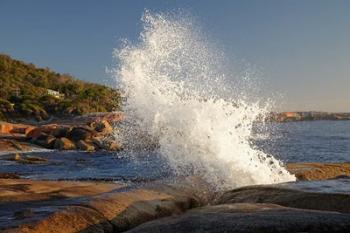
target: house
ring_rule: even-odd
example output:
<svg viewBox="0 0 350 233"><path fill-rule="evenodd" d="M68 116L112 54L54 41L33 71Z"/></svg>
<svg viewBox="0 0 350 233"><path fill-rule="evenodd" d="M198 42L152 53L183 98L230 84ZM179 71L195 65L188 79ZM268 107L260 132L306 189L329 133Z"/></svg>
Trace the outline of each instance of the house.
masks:
<svg viewBox="0 0 350 233"><path fill-rule="evenodd" d="M47 95L49 95L59 99L62 98L66 97L65 96L65 95L57 91L49 89L47 89Z"/></svg>

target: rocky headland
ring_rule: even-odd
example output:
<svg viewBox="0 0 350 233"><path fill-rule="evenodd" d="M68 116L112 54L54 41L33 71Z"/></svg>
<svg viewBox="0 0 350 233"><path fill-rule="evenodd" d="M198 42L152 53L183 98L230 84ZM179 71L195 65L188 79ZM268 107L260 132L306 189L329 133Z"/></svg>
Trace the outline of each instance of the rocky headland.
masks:
<svg viewBox="0 0 350 233"><path fill-rule="evenodd" d="M309 111L297 111L293 112L272 112L268 115L266 119L267 121L276 122L285 122L304 121L327 120L350 120L350 113L335 113L329 112Z"/></svg>

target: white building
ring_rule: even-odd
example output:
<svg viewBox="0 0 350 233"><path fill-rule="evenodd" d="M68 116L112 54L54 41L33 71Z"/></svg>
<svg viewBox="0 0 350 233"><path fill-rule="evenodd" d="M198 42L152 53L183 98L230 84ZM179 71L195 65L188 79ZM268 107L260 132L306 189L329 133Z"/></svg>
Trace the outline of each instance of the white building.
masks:
<svg viewBox="0 0 350 233"><path fill-rule="evenodd" d="M61 93L57 91L49 89L47 89L47 94L56 98L64 98L64 94Z"/></svg>

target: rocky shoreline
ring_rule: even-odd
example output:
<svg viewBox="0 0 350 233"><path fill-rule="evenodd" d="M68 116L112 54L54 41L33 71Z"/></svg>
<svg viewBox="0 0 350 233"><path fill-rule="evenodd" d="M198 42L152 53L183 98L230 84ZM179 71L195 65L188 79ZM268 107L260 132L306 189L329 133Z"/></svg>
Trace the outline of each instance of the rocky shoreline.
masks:
<svg viewBox="0 0 350 233"><path fill-rule="evenodd" d="M225 191L216 191L208 184L197 177L180 177L170 180L143 182L131 185L109 181L56 181L23 179L20 174L0 172L0 231L5 233L54 232L82 233L91 232L175 233L200 232L267 232L350 232L350 193L324 192L302 189L290 184L249 186ZM0 122L0 149L3 153L2 161L8 160L23 164L44 164L50 162L43 156L38 156L28 152L47 149L62 150L77 150L89 152L101 150L112 151L122 150L124 146L115 140L112 127L119 123L123 117L120 113L109 113L62 120L39 125L19 124ZM350 163L291 163L286 166L289 171L297 177L298 182L335 180L340 179L350 179Z"/></svg>
<svg viewBox="0 0 350 233"><path fill-rule="evenodd" d="M345 232L350 229L350 194L327 193L299 190L277 185L267 185L244 187L220 193L213 192L209 185L195 177L187 177L161 182L152 182L135 187L122 184L106 182L37 181L29 180L3 176L0 180L0 229L4 232L150 232L279 232ZM349 176L349 163L337 164L302 163L304 164L289 164L288 169L301 179L318 180Z"/></svg>
<svg viewBox="0 0 350 233"><path fill-rule="evenodd" d="M0 151L11 152L21 152L44 149L71 150L94 151L100 150L117 151L122 149L121 144L116 141L113 134L113 130L112 126L121 120L123 117L121 113L117 112L118 113L110 113L73 118L41 125L19 124L4 122L0 122Z"/></svg>
<svg viewBox="0 0 350 233"><path fill-rule="evenodd" d="M333 113L329 112L307 111L299 111L297 112L273 112L269 113L266 119L267 121L274 122L285 122L306 121L310 121L329 120L335 121L340 120L350 120L350 113Z"/></svg>

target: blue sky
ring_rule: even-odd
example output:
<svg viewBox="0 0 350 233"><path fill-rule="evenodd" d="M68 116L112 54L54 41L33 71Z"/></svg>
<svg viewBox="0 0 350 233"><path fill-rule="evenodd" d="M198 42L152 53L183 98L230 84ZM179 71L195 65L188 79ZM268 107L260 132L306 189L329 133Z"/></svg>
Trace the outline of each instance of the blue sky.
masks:
<svg viewBox="0 0 350 233"><path fill-rule="evenodd" d="M20 59L64 73L69 73L83 80L110 84L110 77L105 72L105 68L113 64L112 51L124 37L135 41L141 28L140 18L145 9L156 11L169 11L183 9L190 13L199 21L204 32L224 49L226 56L235 60L243 60L255 67L259 72L264 83L262 93L281 93L285 98L278 99L277 108L284 110L305 110L350 111L350 1L333 0L285 1L278 0L204 1L174 1L160 0L138 1L101 1L77 0L73 1L63 0L58 1L42 0L23 1L15 0L0 0L0 52L8 54L15 58Z"/></svg>

